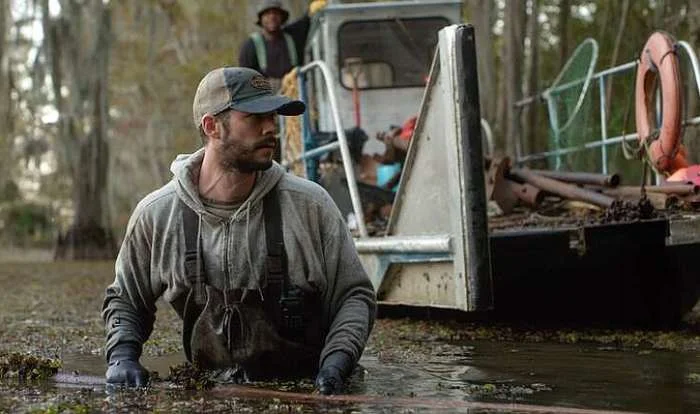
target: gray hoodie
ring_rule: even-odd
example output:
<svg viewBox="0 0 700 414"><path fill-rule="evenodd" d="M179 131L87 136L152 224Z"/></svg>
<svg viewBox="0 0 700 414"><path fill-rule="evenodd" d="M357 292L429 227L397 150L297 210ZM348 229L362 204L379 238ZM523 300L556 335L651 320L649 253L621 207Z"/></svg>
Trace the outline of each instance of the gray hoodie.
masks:
<svg viewBox="0 0 700 414"><path fill-rule="evenodd" d="M207 212L202 204L195 181L205 152L201 149L193 154L177 156L171 167L174 177L170 182L141 200L131 216L115 266L116 280L107 288L103 309L107 337L106 346L107 356L118 343L132 342L143 344L150 336L155 318L156 300L161 297L168 302L181 314L183 303L189 289L184 280L184 262L185 242L182 221L182 201L198 214L201 245L208 283L219 289L249 289L248 294L263 294L260 285L265 276L266 245L262 207L263 198L277 183L282 214L284 243L288 259L288 272L292 283L307 292L315 293L321 300L321 308L317 313L325 338L319 364L333 351L344 351L356 362L360 357L374 322L376 301L372 285L358 258L351 236L339 210L323 188L314 183L287 173L276 163L266 170L259 173L251 194L230 219L223 219Z"/></svg>

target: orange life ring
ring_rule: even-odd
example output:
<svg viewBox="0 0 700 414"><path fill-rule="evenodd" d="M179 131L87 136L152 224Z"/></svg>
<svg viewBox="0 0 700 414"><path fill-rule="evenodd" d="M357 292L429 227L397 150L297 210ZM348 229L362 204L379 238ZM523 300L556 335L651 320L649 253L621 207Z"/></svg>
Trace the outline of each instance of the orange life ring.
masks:
<svg viewBox="0 0 700 414"><path fill-rule="evenodd" d="M675 41L668 33L657 31L652 34L647 41L642 51L636 77L635 102L636 127L640 141L647 140L654 130L655 109L653 105L655 94L656 78L660 79L662 102L662 120L658 138L649 144L648 155L659 173L672 174L679 169L687 167L688 163L685 156L686 152L684 147L680 141L681 133L681 117L682 110L681 85L678 56L675 51Z"/></svg>

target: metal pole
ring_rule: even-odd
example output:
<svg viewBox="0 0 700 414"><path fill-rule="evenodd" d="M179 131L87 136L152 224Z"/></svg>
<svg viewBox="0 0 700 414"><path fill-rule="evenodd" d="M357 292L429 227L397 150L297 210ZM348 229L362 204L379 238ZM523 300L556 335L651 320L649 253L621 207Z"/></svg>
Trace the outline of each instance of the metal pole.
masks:
<svg viewBox="0 0 700 414"><path fill-rule="evenodd" d="M361 237L367 237L368 233L366 227L358 189L347 140L340 118L338 111L338 105L332 80L333 76L328 67L323 61L314 61L304 66L299 69L300 73L305 73L313 68L317 68L321 70L328 95L330 107L337 134L345 173L352 204L359 231Z"/></svg>
<svg viewBox="0 0 700 414"><path fill-rule="evenodd" d="M550 125L551 126L554 140L554 145L556 154L555 165L555 169L558 170L561 168L561 163L560 144L559 140L560 136L560 132L558 123L557 108L552 97L548 94L546 99L549 113Z"/></svg>
<svg viewBox="0 0 700 414"><path fill-rule="evenodd" d="M517 160L518 163L532 160L541 159L562 154L568 154L586 149L597 148L603 145L610 145L619 143L623 141L633 141L638 139L637 133L632 133L609 138L605 142L599 141L595 141L587 143L581 146L569 147L557 150L543 152L525 156ZM682 122L682 126L696 125L700 125L700 116Z"/></svg>
<svg viewBox="0 0 700 414"><path fill-rule="evenodd" d="M338 149L340 145L338 141L321 146L309 151L304 152L302 155L292 160L283 162L282 165L286 167L294 164L303 160L307 158L311 158L322 155L330 151Z"/></svg>
<svg viewBox="0 0 700 414"><path fill-rule="evenodd" d="M301 128L302 136L301 157L305 159L304 166L304 173L306 178L312 181L316 181L315 163L310 160L306 160L305 155L306 149L311 147L313 144L311 135L309 110L304 112L302 117ZM303 102L307 102L305 75L299 70L297 74L299 93L300 98Z"/></svg>
<svg viewBox="0 0 700 414"><path fill-rule="evenodd" d="M693 48L690 44L685 41L679 41L678 43L685 52L691 64L695 81L696 86L698 90L698 94L700 97L700 66L698 63L698 59L695 53Z"/></svg>
<svg viewBox="0 0 700 414"><path fill-rule="evenodd" d="M608 171L607 162L607 147L605 144L607 137L607 129L606 106L606 101L605 78L601 77L599 80L599 87L600 113L601 135L602 146L601 147L601 151L602 173L606 175Z"/></svg>
<svg viewBox="0 0 700 414"><path fill-rule="evenodd" d="M356 248L359 253L453 253L451 247L451 240L449 235L437 235L433 236L416 236L412 237L392 236L368 238L363 240L356 240L355 243Z"/></svg>

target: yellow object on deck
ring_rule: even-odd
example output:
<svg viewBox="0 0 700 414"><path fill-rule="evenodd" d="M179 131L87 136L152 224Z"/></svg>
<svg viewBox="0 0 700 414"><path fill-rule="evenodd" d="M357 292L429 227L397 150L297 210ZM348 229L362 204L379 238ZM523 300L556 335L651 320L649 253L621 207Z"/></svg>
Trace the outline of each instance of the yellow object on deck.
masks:
<svg viewBox="0 0 700 414"><path fill-rule="evenodd" d="M309 4L308 13L311 17L312 16L321 9L325 7L327 3L327 0L314 0Z"/></svg>
<svg viewBox="0 0 700 414"><path fill-rule="evenodd" d="M302 117L285 117L284 137L281 137L284 141L282 160L295 160L302 154L303 144L301 129ZM291 71L284 75L281 82L280 93L293 99L299 99L299 94L297 78L297 68L293 68ZM302 177L306 177L305 171L303 163L296 163L291 166L290 171L296 175Z"/></svg>

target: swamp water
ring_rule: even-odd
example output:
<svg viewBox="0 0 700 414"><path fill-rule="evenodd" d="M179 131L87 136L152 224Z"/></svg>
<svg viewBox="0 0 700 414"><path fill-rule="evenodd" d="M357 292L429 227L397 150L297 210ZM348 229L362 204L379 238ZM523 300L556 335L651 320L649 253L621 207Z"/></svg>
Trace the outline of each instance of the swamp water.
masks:
<svg viewBox="0 0 700 414"><path fill-rule="evenodd" d="M347 400L325 401L318 397L300 401L296 392L309 393L311 382L288 384L252 384L257 389L290 391L287 395L275 392L251 395L226 385L206 391L189 391L170 389L163 383L148 391L121 392L108 396L101 382L104 374L104 362L100 356L73 355L64 357L60 382L49 382L37 387L2 387L0 402L14 393L26 395L27 405L14 407L19 411L58 408L70 409L70 402L87 410L127 410L224 411L230 409L253 412L311 412L320 410L331 412L569 412L623 411L663 413L700 413L700 358L698 354L652 350L633 351L593 345L500 343L485 341L472 341L467 344L445 343L423 344L428 354L418 362L389 363L380 361L377 356L367 355L361 361L363 369L355 373L349 385ZM176 354L144 359L144 365L165 378L169 368L184 361L184 355ZM62 395L63 406L53 396L41 404L42 394L48 397L54 394Z"/></svg>
<svg viewBox="0 0 700 414"><path fill-rule="evenodd" d="M113 262L81 263L3 264L0 268L0 352L60 357L62 364L60 380L20 384L11 380L0 380L0 413L7 412L308 412L367 413L466 412L590 412L611 411L669 413L700 413L700 338L695 327L690 330L673 332L553 330L528 330L495 324L378 319L361 362L363 369L352 375L347 396L329 399L311 395L312 381L277 384L253 384L245 387L219 386L209 390L187 391L161 381L150 389L107 394L102 383L105 367L102 351L103 333L100 311L104 289L113 277ZM171 367L185 362L180 350L179 322L173 311L161 303L153 335L144 348L143 364L164 379Z"/></svg>

